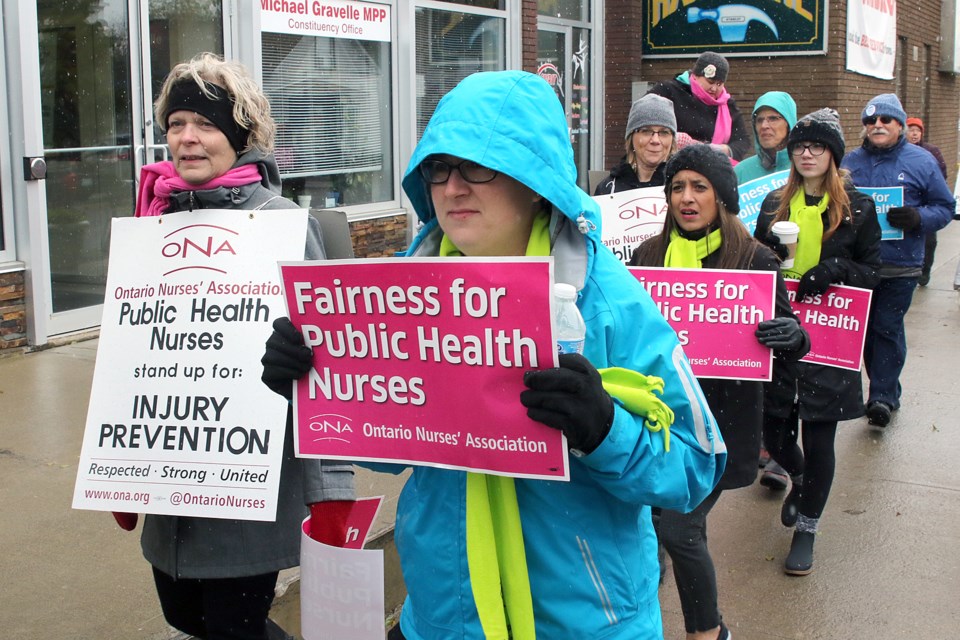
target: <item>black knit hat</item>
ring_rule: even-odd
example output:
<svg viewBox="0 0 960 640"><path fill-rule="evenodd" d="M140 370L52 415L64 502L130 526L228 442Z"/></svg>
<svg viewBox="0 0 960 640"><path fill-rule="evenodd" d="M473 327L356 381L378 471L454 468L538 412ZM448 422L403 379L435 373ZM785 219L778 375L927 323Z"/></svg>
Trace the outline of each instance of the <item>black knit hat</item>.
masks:
<svg viewBox="0 0 960 640"><path fill-rule="evenodd" d="M705 51L698 57L692 70L693 74L699 76L718 82L725 82L729 71L729 64L725 57L720 54L710 51Z"/></svg>
<svg viewBox="0 0 960 640"><path fill-rule="evenodd" d="M729 158L724 154L715 150L708 144L695 144L683 148L668 160L665 170L665 192L669 201L670 187L674 176L681 170L690 170L701 174L707 178L713 187L719 200L730 214L738 214L740 210L737 179Z"/></svg>
<svg viewBox="0 0 960 640"><path fill-rule="evenodd" d="M247 144L250 131L237 124L233 114L233 102L226 90L212 83L204 81L205 87L213 97L208 96L196 81L189 77L178 80L170 87L166 112L163 116L162 126L166 131L170 114L179 110L185 110L197 113L208 119L223 133L237 153L242 153Z"/></svg>
<svg viewBox="0 0 960 640"><path fill-rule="evenodd" d="M845 140L837 111L830 108L824 108L808 114L799 120L789 133L787 147L792 156L795 145L804 142L818 142L827 146L831 151L834 163L838 168L845 153Z"/></svg>

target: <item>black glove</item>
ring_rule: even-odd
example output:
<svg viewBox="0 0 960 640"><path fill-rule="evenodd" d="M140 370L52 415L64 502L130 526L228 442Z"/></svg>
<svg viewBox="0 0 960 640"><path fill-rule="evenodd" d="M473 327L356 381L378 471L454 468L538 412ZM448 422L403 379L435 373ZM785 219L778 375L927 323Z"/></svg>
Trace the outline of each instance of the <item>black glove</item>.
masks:
<svg viewBox="0 0 960 640"><path fill-rule="evenodd" d="M279 317L273 321L273 333L266 342L265 352L261 359L263 367L262 380L267 387L289 400L292 400L292 382L306 375L313 363L313 351L305 346L302 335L287 317Z"/></svg>
<svg viewBox="0 0 960 640"><path fill-rule="evenodd" d="M787 247L780 242L779 236L774 233L770 232L763 238L758 240L771 249L778 257L782 261L786 259L789 253Z"/></svg>
<svg viewBox="0 0 960 640"><path fill-rule="evenodd" d="M887 219L890 225L905 231L910 231L920 226L921 222L921 217L919 211L913 207L906 206L904 207L894 207L888 210L887 215Z"/></svg>
<svg viewBox="0 0 960 640"><path fill-rule="evenodd" d="M832 284L839 281L839 276L837 272L835 260L829 259L819 263L805 272L798 283L797 294L797 299L801 300L806 296L811 296L824 293L829 287Z"/></svg>
<svg viewBox="0 0 960 640"><path fill-rule="evenodd" d="M755 335L761 344L775 350L794 351L800 348L804 341L803 332L796 318L783 316L760 322L756 331Z"/></svg>
<svg viewBox="0 0 960 640"><path fill-rule="evenodd" d="M566 435L570 448L586 454L595 450L603 440L611 428L614 414L614 403L609 394L604 390L599 372L586 358L578 354L560 354L559 367L546 370L531 370L524 373L524 383L529 389L521 392L520 401L527 409L527 415L534 420L561 431Z"/></svg>

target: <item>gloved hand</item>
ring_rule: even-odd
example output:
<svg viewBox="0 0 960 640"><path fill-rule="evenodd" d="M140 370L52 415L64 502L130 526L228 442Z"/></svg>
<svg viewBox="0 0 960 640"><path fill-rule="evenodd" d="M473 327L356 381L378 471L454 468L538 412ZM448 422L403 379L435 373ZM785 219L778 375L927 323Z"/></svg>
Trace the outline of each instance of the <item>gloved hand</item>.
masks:
<svg viewBox="0 0 960 640"><path fill-rule="evenodd" d="M793 351L799 349L803 342L803 333L796 318L783 316L763 321L758 324L755 335L761 344L774 350Z"/></svg>
<svg viewBox="0 0 960 640"><path fill-rule="evenodd" d="M798 283L797 294L798 299L802 300L803 297L821 294L825 292L831 284L839 281L839 278L834 268L835 263L831 258L819 263L805 272Z"/></svg>
<svg viewBox="0 0 960 640"><path fill-rule="evenodd" d="M901 229L905 231L910 231L920 226L921 222L921 217L919 212L915 207L906 206L904 207L894 207L888 210L887 215L887 219L891 226Z"/></svg>
<svg viewBox="0 0 960 640"><path fill-rule="evenodd" d="M695 139L687 133L683 132L677 132L676 137L676 143L678 151L688 146L695 144L700 144L700 142Z"/></svg>
<svg viewBox="0 0 960 640"><path fill-rule="evenodd" d="M354 502L342 500L338 501L327 501L309 504L311 516L309 535L312 539L327 545L338 547L344 547L346 543L347 527L347 519Z"/></svg>
<svg viewBox="0 0 960 640"><path fill-rule="evenodd" d="M524 373L524 384L529 388L520 393L520 401L527 409L527 415L534 420L561 431L566 435L570 448L588 454L596 449L610 430L614 414L614 403L609 394L604 390L599 372L586 358L579 354L560 354L559 367L546 370L530 370Z"/></svg>
<svg viewBox="0 0 960 640"><path fill-rule="evenodd" d="M313 360L313 351L304 345L302 334L298 331L288 317L279 317L273 321L273 333L266 342L265 352L261 359L263 367L262 380L270 389L286 398L289 402L292 398L292 381L303 377L310 370Z"/></svg>
<svg viewBox="0 0 960 640"><path fill-rule="evenodd" d="M125 531L131 531L135 529L138 522L138 514L134 513L118 512L111 512L118 525Z"/></svg>
<svg viewBox="0 0 960 640"><path fill-rule="evenodd" d="M768 232L766 236L762 238L758 238L759 241L773 251L781 261L787 259L789 252L786 245L782 244L778 235L772 232Z"/></svg>

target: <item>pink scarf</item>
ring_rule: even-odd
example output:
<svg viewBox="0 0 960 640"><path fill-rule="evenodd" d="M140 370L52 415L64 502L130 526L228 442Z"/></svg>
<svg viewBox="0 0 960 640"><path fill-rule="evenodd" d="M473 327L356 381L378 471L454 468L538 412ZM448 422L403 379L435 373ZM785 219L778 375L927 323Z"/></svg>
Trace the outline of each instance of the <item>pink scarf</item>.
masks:
<svg viewBox="0 0 960 640"><path fill-rule="evenodd" d="M167 211L170 205L170 195L176 191L200 191L213 189L219 187L233 187L246 185L261 181L261 175L256 163L233 168L224 174L203 184L197 185L188 183L179 177L172 162L165 161L143 166L141 172L135 217L147 217L161 215Z"/></svg>
<svg viewBox="0 0 960 640"><path fill-rule="evenodd" d="M722 92L718 98L713 98L705 91L700 86L692 76L689 81L689 83L693 94L703 103L710 106L717 106L718 110L713 135L711 142L717 144L726 144L729 142L732 130L732 121L729 109L727 105L730 95L724 87Z"/></svg>

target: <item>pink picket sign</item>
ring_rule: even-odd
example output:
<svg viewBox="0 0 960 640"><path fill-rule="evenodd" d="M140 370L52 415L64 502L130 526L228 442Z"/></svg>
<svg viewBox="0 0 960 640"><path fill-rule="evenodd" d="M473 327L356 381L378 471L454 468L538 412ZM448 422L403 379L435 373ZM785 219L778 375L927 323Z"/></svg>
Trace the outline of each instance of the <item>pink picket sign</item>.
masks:
<svg viewBox="0 0 960 640"><path fill-rule="evenodd" d="M556 350L551 326L553 263L551 258L469 259L410 258L289 263L280 263L289 315L314 352L314 367L297 385L295 396L296 448L298 456L436 466L520 477L567 479L567 448L561 432L529 419L519 400L525 370L556 366Z"/></svg>
<svg viewBox="0 0 960 640"><path fill-rule="evenodd" d="M631 267L630 271L645 287L664 316L677 333L696 377L770 381L772 369L772 351L758 342L755 333L758 323L774 316L776 273L765 271L702 269L680 269L656 267Z"/></svg>
<svg viewBox="0 0 960 640"><path fill-rule="evenodd" d="M861 369L872 290L832 284L823 294L805 297L800 301L796 300L797 280L785 280L791 300L791 305L811 338L811 349L801 361L857 371Z"/></svg>

